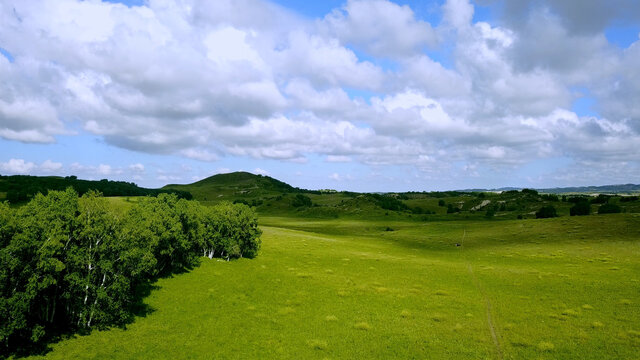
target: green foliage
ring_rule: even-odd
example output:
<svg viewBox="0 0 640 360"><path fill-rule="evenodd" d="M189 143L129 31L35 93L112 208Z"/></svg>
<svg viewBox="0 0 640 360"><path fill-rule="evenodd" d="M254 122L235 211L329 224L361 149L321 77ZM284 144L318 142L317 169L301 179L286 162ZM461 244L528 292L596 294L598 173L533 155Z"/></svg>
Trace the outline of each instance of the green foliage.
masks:
<svg viewBox="0 0 640 360"><path fill-rule="evenodd" d="M376 205L385 210L400 211L409 210L408 206L400 200L394 197L389 195L373 194L367 194L364 196L368 199L373 201Z"/></svg>
<svg viewBox="0 0 640 360"><path fill-rule="evenodd" d="M5 176L0 176L0 192L6 192L6 200L13 204L24 202L32 198L38 193L46 194L50 190L62 191L71 187L78 193L82 195L92 190L100 192L105 196L155 196L161 193L173 193L182 198L191 199L192 195L186 191L167 189L167 190L142 188L133 183L120 181L112 181L104 179L99 181L79 180L76 176L60 177L48 176L44 177L23 175Z"/></svg>
<svg viewBox="0 0 640 360"><path fill-rule="evenodd" d="M591 198L591 203L594 204L604 204L608 202L611 197L610 195L600 194L599 195L592 199Z"/></svg>
<svg viewBox="0 0 640 360"><path fill-rule="evenodd" d="M134 204L124 216L118 218L105 198L95 191L89 191L80 198L72 188L62 191L51 191L46 195L38 194L26 205L16 210L11 210L5 202L0 205L0 347L8 351L30 347L44 341L56 332L107 327L124 324L131 319L137 289L146 286L158 276L179 272L196 266L202 254L231 258L256 256L261 243L255 212L243 205L221 204L213 208L203 207L196 202L180 199L174 194L161 194L157 197L146 197Z"/></svg>
<svg viewBox="0 0 640 360"><path fill-rule="evenodd" d="M607 214L620 213L622 212L622 208L618 205L612 204L607 203L600 206L598 210L598 214Z"/></svg>
<svg viewBox="0 0 640 360"><path fill-rule="evenodd" d="M534 196L538 196L538 191L531 189L529 189L525 188L521 190L521 193L530 195Z"/></svg>
<svg viewBox="0 0 640 360"><path fill-rule="evenodd" d="M311 207L312 203L311 199L307 196L300 194L296 194L294 198L293 197L292 206L295 207Z"/></svg>
<svg viewBox="0 0 640 360"><path fill-rule="evenodd" d="M587 201L587 202L589 201L589 197L585 195L580 195L576 196L572 196L567 198L567 202L574 203L574 204L577 203Z"/></svg>
<svg viewBox="0 0 640 360"><path fill-rule="evenodd" d="M591 206L588 200L587 199L583 199L583 201L576 202L574 206L570 208L570 216L577 216L590 215L591 211Z"/></svg>
<svg viewBox="0 0 640 360"><path fill-rule="evenodd" d="M458 207L455 207L451 204L447 204L447 214L456 213L458 213L462 210Z"/></svg>
<svg viewBox="0 0 640 360"><path fill-rule="evenodd" d="M438 206L443 207L446 205L445 201L443 199L439 199L438 202Z"/></svg>
<svg viewBox="0 0 640 360"><path fill-rule="evenodd" d="M559 199L557 195L553 194L542 194L541 197L543 200L548 201L552 201L556 202L560 200Z"/></svg>
<svg viewBox="0 0 640 360"><path fill-rule="evenodd" d="M556 217L558 216L555 207L548 205L549 206L544 206L539 209L535 214L537 219L538 218L549 218Z"/></svg>

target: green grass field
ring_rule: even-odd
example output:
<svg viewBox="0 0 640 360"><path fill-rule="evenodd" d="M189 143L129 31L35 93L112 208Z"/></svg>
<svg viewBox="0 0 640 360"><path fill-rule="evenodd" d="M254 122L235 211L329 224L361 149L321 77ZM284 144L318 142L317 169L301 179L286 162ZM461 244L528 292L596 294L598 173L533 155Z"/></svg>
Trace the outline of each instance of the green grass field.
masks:
<svg viewBox="0 0 640 360"><path fill-rule="evenodd" d="M403 220L313 220L285 217L261 217L263 246L258 258L227 261L203 259L201 266L188 273L157 281L157 287L145 301L153 311L143 317L138 317L126 330L117 328L55 342L46 357L55 359L86 358L209 358L358 359L427 358L484 359L640 359L640 213L533 220L419 222Z"/></svg>

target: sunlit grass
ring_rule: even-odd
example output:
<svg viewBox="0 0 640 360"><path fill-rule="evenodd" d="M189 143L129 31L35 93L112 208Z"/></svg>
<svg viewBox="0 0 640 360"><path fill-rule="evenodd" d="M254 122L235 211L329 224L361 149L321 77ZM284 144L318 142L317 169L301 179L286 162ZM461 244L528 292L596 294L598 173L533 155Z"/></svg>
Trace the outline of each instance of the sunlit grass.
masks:
<svg viewBox="0 0 640 360"><path fill-rule="evenodd" d="M128 328L97 331L53 344L49 358L143 358L342 359L403 358L460 359L509 359L635 359L640 341L640 312L637 306L640 292L640 217L622 214L616 216L509 221L445 222L435 223L331 220L327 221L297 221L285 218L263 218L263 248L257 258L226 262L203 259L201 266L190 272L157 281L158 288L144 301L154 310L145 317L139 317ZM499 344L493 341L488 322L489 315ZM455 247L465 231L464 247ZM384 226L391 226L396 231L384 232Z"/></svg>

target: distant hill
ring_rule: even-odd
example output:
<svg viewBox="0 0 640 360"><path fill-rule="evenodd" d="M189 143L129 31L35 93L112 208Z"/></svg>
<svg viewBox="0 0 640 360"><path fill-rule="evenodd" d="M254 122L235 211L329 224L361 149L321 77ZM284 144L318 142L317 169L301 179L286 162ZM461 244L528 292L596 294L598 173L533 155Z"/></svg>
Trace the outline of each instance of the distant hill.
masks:
<svg viewBox="0 0 640 360"><path fill-rule="evenodd" d="M538 191L546 193L553 193L557 194L568 193L600 193L615 194L636 193L640 192L640 185L632 184L621 184L619 185L589 186L581 187L570 187L556 188L538 189Z"/></svg>
<svg viewBox="0 0 640 360"><path fill-rule="evenodd" d="M640 185L634 184L620 184L618 185L588 186L578 187L567 187L545 188L536 188L536 190L542 193L559 194L577 194L581 193L586 194L598 194L602 193L607 194L625 194L640 193ZM513 187L501 187L503 188L491 189L471 189L457 190L461 192L496 192L517 190L521 190L523 188Z"/></svg>
<svg viewBox="0 0 640 360"><path fill-rule="evenodd" d="M209 177L191 184L170 184L163 187L164 190L177 190L190 192L197 199L203 201L226 200L235 200L239 198L254 198L273 195L273 196L285 193L302 192L305 191L291 186L291 185L268 176L257 175L246 172L232 172L234 173L219 174Z"/></svg>
<svg viewBox="0 0 640 360"><path fill-rule="evenodd" d="M28 200L38 193L46 194L50 190L63 190L69 187L73 188L81 195L90 190L96 190L100 192L105 196L155 196L160 193L177 193L180 197L189 199L192 198L191 194L184 191L164 189L150 189L140 187L133 183L121 181L113 181L105 179L97 181L79 179L75 176L60 177L54 176L32 176L24 175L4 176L0 175L0 201L7 200L11 203L18 203Z"/></svg>

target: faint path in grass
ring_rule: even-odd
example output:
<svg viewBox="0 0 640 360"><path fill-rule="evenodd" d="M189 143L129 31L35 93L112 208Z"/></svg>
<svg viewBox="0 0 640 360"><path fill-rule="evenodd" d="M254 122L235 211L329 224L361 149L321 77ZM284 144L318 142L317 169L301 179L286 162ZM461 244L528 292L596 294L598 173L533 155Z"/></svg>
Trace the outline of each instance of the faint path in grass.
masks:
<svg viewBox="0 0 640 360"><path fill-rule="evenodd" d="M485 305L487 317L487 321L490 332L493 342L495 346L498 359L502 360L504 358L501 346L494 323L492 313L492 305L490 300L486 294L486 292L480 281L478 279L473 271L471 264L465 254L465 260L468 272L470 274L475 287L479 291L485 302ZM466 230L465 230L462 237L461 246L461 250L464 254L464 240L466 236Z"/></svg>

